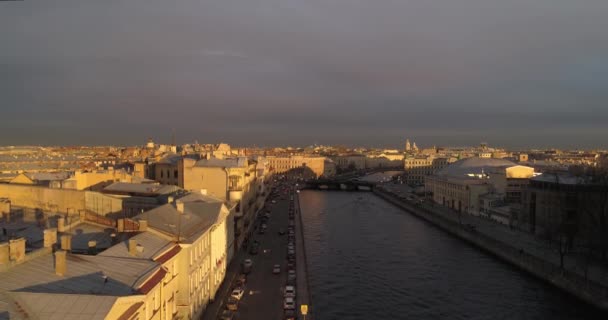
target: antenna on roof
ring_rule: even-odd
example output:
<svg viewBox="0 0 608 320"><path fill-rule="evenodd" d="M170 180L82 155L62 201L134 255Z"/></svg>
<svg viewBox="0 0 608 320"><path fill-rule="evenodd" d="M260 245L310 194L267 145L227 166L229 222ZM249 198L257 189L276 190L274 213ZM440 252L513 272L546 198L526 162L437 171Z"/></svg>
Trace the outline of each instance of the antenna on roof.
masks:
<svg viewBox="0 0 608 320"><path fill-rule="evenodd" d="M178 224L177 241L178 245L180 243L181 233L181 221L183 214L179 213L178 214Z"/></svg>

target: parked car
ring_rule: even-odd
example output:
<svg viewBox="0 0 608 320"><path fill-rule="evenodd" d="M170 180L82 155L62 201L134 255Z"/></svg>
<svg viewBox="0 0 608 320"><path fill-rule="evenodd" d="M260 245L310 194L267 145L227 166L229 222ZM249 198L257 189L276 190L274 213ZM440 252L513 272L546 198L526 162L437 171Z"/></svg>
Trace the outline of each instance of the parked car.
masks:
<svg viewBox="0 0 608 320"><path fill-rule="evenodd" d="M233 289L233 290L231 294L231 298L232 297L238 300L242 300L241 299L244 293L244 291L241 287Z"/></svg>
<svg viewBox="0 0 608 320"><path fill-rule="evenodd" d="M237 276L236 283L237 286L244 287L244 286L246 282L246 274L239 274L239 276Z"/></svg>
<svg viewBox="0 0 608 320"><path fill-rule="evenodd" d="M220 320L233 320L234 318L234 311L230 310L223 310L221 314L218 318Z"/></svg>
<svg viewBox="0 0 608 320"><path fill-rule="evenodd" d="M245 274L249 274L251 271L253 263L251 259L245 259L242 264L242 272Z"/></svg>
<svg viewBox="0 0 608 320"><path fill-rule="evenodd" d="M275 264L273 267L273 271L272 269L273 274L280 274L281 270L281 268L279 264Z"/></svg>
<svg viewBox="0 0 608 320"><path fill-rule="evenodd" d="M279 228L278 234L281 235L285 235L286 233L285 229L281 228L280 230Z"/></svg>
<svg viewBox="0 0 608 320"><path fill-rule="evenodd" d="M295 298L296 295L295 286L293 286L289 285L285 287L284 292L284 297L290 297Z"/></svg>
<svg viewBox="0 0 608 320"><path fill-rule="evenodd" d="M226 307L228 310L235 311L238 309L238 302L240 301L232 297L229 297L227 303L226 302Z"/></svg>
<svg viewBox="0 0 608 320"><path fill-rule="evenodd" d="M285 310L284 316L284 320L294 320L296 319L296 315L295 310L288 309L290 310Z"/></svg>
<svg viewBox="0 0 608 320"><path fill-rule="evenodd" d="M293 297L288 297L284 299L284 309L287 310L294 310L295 308L295 301Z"/></svg>

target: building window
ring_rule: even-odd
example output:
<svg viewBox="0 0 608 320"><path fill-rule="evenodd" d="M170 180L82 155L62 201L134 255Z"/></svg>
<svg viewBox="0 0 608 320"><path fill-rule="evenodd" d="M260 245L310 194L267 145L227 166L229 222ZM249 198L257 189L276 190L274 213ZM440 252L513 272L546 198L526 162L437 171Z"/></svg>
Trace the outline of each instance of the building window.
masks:
<svg viewBox="0 0 608 320"><path fill-rule="evenodd" d="M177 180L178 176L178 170L174 170L174 178L176 178Z"/></svg>
<svg viewBox="0 0 608 320"><path fill-rule="evenodd" d="M160 178L164 178L164 171L161 170L160 173Z"/></svg>

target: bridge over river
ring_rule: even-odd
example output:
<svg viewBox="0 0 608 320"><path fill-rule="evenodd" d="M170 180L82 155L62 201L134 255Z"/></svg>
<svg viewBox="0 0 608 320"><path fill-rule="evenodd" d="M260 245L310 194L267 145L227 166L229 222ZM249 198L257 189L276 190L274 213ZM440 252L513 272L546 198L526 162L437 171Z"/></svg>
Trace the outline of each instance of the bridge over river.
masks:
<svg viewBox="0 0 608 320"><path fill-rule="evenodd" d="M389 179L393 176L402 173L402 171L398 171L393 168L380 168L366 172L365 177L360 177L357 175L350 174L315 180L310 180L305 183L304 189L329 190L358 191L372 191L377 183Z"/></svg>

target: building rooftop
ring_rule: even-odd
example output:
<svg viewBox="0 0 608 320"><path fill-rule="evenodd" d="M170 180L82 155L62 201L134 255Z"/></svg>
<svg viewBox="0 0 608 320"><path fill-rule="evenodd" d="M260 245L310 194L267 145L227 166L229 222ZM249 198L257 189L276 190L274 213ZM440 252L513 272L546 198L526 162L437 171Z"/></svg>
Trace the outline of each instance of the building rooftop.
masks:
<svg viewBox="0 0 608 320"><path fill-rule="evenodd" d="M157 263L150 261L116 257L79 255L67 254L66 260L67 264L67 273L63 276L58 276L55 272L54 255L49 253L32 259L8 270L0 274L0 292L16 292L96 295L103 296L125 296L135 294L137 290L151 275L155 274L159 267Z"/></svg>
<svg viewBox="0 0 608 320"><path fill-rule="evenodd" d="M442 176L447 176L461 178L465 178L469 176L469 174L480 174L483 172L488 172L499 167L508 167L515 166L515 163L504 159L472 157L456 161L438 172L437 175Z"/></svg>
<svg viewBox="0 0 608 320"><path fill-rule="evenodd" d="M67 172L56 172L52 173L42 172L37 172L33 173L24 173L25 175L33 181L49 181L64 180L69 178L70 174Z"/></svg>
<svg viewBox="0 0 608 320"><path fill-rule="evenodd" d="M135 240L137 244L143 247L143 251L137 251L135 258L138 258L152 260L170 250L175 246L175 243L158 235L148 232L142 232L130 238L130 240ZM134 258L129 252L128 245L128 241L123 241L100 253L99 256L129 258Z"/></svg>
<svg viewBox="0 0 608 320"><path fill-rule="evenodd" d="M179 237L180 241L190 241L195 239L199 234L204 232L214 224L218 222L223 214L227 214L227 210L223 203L213 202L214 203L200 202L189 202L184 204L184 213L180 212L174 203L161 206L143 213L135 217L137 219L148 220L148 226L173 237Z"/></svg>
<svg viewBox="0 0 608 320"><path fill-rule="evenodd" d="M186 240L187 241L194 240L195 237L223 219L229 212L223 201L216 198L198 193L191 193L178 199L173 203L166 204L143 213L134 218L148 221L148 226L168 235L176 238L179 236L180 241ZM178 211L178 205L183 204L183 212Z"/></svg>
<svg viewBox="0 0 608 320"><path fill-rule="evenodd" d="M248 162L246 157L239 157L237 158L233 158L217 159L219 158L202 159L196 162L195 167L222 167L231 168L246 167Z"/></svg>
<svg viewBox="0 0 608 320"><path fill-rule="evenodd" d="M116 182L106 187L102 191L103 193L118 194L138 195L147 196L156 196L168 194L173 193L181 189L177 186L169 185L154 184L136 183L130 183Z"/></svg>
<svg viewBox="0 0 608 320"><path fill-rule="evenodd" d="M14 309L10 319L20 318L35 319L64 320L72 320L87 319L100 320L104 320L118 298L111 296L101 296L86 294L53 294L26 292L12 292L10 295L13 301L27 311L26 316ZM8 319L8 314L9 310L6 310L7 317L3 318L2 309L0 306L0 319Z"/></svg>

